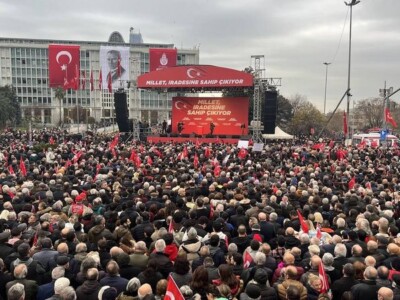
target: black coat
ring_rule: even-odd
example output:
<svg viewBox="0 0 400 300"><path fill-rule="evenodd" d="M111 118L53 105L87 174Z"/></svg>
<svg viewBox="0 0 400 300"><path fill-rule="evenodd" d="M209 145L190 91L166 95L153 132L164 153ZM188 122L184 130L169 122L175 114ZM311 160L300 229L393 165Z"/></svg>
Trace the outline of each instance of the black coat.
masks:
<svg viewBox="0 0 400 300"><path fill-rule="evenodd" d="M358 281L353 278L349 277L342 277L342 278L336 281L332 284L331 289L333 297L332 300L340 300L344 292L352 290L350 289L357 284L358 284Z"/></svg>
<svg viewBox="0 0 400 300"><path fill-rule="evenodd" d="M353 286L351 289L353 296L353 300L366 300L364 299L373 300L377 300L377 293L380 287L377 285L375 280L365 280L360 283Z"/></svg>

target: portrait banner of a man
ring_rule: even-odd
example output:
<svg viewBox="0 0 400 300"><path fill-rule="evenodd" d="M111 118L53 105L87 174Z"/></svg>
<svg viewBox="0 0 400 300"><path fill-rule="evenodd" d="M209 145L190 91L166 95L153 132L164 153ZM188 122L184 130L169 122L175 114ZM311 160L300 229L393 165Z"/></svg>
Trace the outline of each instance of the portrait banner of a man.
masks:
<svg viewBox="0 0 400 300"><path fill-rule="evenodd" d="M129 70L130 48L128 47L106 46L100 46L100 62L102 71L103 89L107 89L107 87L111 77L112 88L116 89L124 84L124 80L125 81L129 80Z"/></svg>

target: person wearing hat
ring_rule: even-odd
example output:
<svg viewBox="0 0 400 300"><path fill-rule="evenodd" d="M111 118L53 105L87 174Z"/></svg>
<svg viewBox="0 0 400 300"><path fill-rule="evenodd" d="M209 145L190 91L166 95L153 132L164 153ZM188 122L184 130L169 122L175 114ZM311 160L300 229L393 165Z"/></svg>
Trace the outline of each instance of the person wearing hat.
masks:
<svg viewBox="0 0 400 300"><path fill-rule="evenodd" d="M118 294L117 290L113 287L107 286L102 286L98 293L98 299L101 300L115 300Z"/></svg>

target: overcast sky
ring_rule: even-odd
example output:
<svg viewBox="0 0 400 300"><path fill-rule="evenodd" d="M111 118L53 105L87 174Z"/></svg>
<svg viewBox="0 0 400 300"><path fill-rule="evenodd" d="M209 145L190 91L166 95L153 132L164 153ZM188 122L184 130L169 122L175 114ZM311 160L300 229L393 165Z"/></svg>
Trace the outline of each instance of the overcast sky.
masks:
<svg viewBox="0 0 400 300"><path fill-rule="evenodd" d="M282 77L282 86L278 88L283 96L290 98L297 94L304 96L322 111L324 102L325 70L324 62L332 62L328 70L327 111L333 110L347 87L349 24L349 10L342 0L150 0L117 0L113 1L89 0L0 0L0 36L7 37L96 41L107 41L111 32L119 31L127 42L130 26L141 31L145 43L173 43L178 48L191 48L200 45L200 63L233 68L242 70L251 64L251 55L265 55L265 77ZM387 87L400 88L400 0L363 0L353 8L353 23L351 89L352 99L359 100L378 96L386 81ZM393 99L399 102L400 92Z"/></svg>

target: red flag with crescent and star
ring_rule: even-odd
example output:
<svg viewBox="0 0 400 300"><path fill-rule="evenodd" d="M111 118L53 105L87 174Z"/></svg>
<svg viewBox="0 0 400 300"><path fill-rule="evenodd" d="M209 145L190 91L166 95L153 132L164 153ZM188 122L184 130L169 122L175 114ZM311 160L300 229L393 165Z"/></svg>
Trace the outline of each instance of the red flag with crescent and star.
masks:
<svg viewBox="0 0 400 300"><path fill-rule="evenodd" d="M390 108L385 108L385 120L386 122L391 124L394 128L397 128L397 124L396 122L393 118L389 109Z"/></svg>
<svg viewBox="0 0 400 300"><path fill-rule="evenodd" d="M75 68L80 69L80 46L76 45L65 45L51 44L48 49L49 71L49 85L51 88L62 87L65 89L68 88L74 88L71 83L74 83L76 77Z"/></svg>
<svg viewBox="0 0 400 300"><path fill-rule="evenodd" d="M327 276L322 261L321 261L319 265L319 277L321 281L321 286L320 293L327 293L329 290L329 284Z"/></svg>
<svg viewBox="0 0 400 300"><path fill-rule="evenodd" d="M300 223L302 230L304 233L308 233L309 232L309 228L307 223L305 221L302 215L298 209L297 212Z"/></svg>
<svg viewBox="0 0 400 300"><path fill-rule="evenodd" d="M168 278L168 282L166 292L164 298L164 300L185 300L179 288L171 275Z"/></svg>

